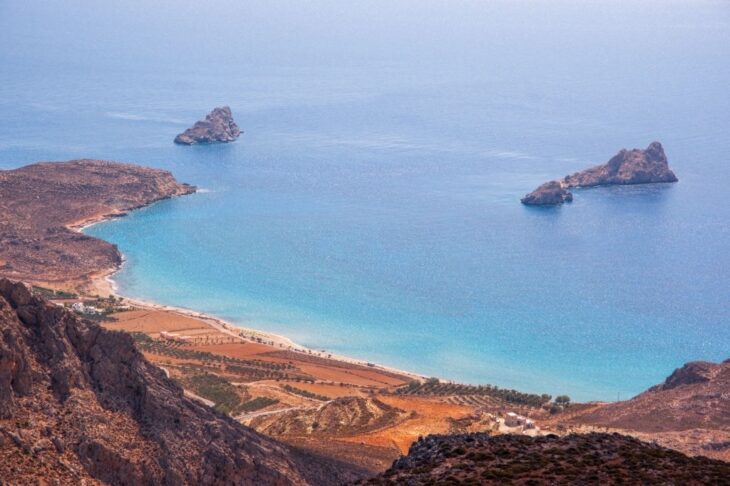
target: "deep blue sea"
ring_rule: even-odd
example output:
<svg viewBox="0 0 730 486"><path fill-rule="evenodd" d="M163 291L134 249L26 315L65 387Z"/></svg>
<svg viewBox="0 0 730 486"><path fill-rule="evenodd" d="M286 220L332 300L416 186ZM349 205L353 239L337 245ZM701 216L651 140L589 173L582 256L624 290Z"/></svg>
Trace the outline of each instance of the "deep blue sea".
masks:
<svg viewBox="0 0 730 486"><path fill-rule="evenodd" d="M730 358L730 4L726 1L384 1L151 2L31 1L0 1L0 168L13 168L44 159L105 158L164 168L201 189L196 195L166 201L87 231L117 244L128 260L116 277L121 294L208 312L240 324L283 334L302 344L444 378L589 399L626 398L658 382L687 360ZM654 140L662 141L679 184L577 190L573 204L549 209L525 208L518 199L541 183L605 161L623 147L645 147ZM244 134L235 144L181 148L171 142L175 135L220 104L229 104Z"/></svg>

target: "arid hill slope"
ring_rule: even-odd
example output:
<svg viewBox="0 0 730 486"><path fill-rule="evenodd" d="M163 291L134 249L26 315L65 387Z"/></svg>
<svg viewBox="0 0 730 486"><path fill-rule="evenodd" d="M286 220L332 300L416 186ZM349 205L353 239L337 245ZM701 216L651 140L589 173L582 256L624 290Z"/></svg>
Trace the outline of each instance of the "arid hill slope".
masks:
<svg viewBox="0 0 730 486"><path fill-rule="evenodd" d="M203 484L334 484L357 478L339 464L304 455L257 433L207 407L185 397L182 390L137 351L130 336L124 333L108 331L34 295L22 284L0 278L0 478L14 484L36 484L35 480L60 481L64 484L79 484L81 479L93 479L114 485Z"/></svg>
<svg viewBox="0 0 730 486"><path fill-rule="evenodd" d="M357 397L342 397L325 403L317 408L291 410L282 413L264 415L254 418L250 425L257 430L272 436L304 436L308 435L323 436L338 436L362 434L385 427L393 425L407 416L404 411L388 405L377 399Z"/></svg>
<svg viewBox="0 0 730 486"><path fill-rule="evenodd" d="M722 363L691 362L676 370L661 384L653 387L630 400L602 405L572 416L567 422L571 424L619 429L642 439L653 440L664 446L673 448L692 455L703 455L730 461L730 359Z"/></svg>
<svg viewBox="0 0 730 486"><path fill-rule="evenodd" d="M519 435L490 436L482 433L445 436L429 436L413 445L408 455L400 459L384 474L360 484L396 484L413 485L440 484L513 484L528 485L581 484L642 484L723 485L730 484L730 464L705 458L690 458L680 453L618 434L576 434L565 436L528 437Z"/></svg>
<svg viewBox="0 0 730 486"><path fill-rule="evenodd" d="M178 183L170 173L162 170L98 160L75 160L55 163L47 162L34 164L13 170L0 171L0 276L37 283L87 283L90 276L115 268L121 261L121 256L114 245L73 231L68 227L110 216L120 216L131 210L163 199L194 192L195 187Z"/></svg>
<svg viewBox="0 0 730 486"><path fill-rule="evenodd" d="M663 384L653 387L630 400L609 404L575 419L581 421L598 425L648 432L678 431L699 428L715 429L722 428L730 429L730 359L722 363L696 362L688 363L673 372Z"/></svg>

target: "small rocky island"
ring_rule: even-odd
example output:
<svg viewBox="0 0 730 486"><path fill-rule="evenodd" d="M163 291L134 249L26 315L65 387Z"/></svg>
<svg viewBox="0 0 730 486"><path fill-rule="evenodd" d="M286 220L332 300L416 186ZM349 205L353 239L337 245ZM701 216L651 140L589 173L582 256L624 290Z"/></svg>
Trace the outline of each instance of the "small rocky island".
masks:
<svg viewBox="0 0 730 486"><path fill-rule="evenodd" d="M677 178L670 168L662 146L659 142L653 142L645 149L623 149L606 163L565 177L561 180L551 181L541 185L534 191L526 195L521 201L524 205L555 205L572 201L573 196L567 189L577 187L590 187L602 185L619 185L678 182Z"/></svg>
<svg viewBox="0 0 730 486"><path fill-rule="evenodd" d="M198 121L190 128L175 137L174 142L177 144L187 145L231 142L237 139L242 132L233 120L231 109L227 106L214 108L206 117L205 120Z"/></svg>

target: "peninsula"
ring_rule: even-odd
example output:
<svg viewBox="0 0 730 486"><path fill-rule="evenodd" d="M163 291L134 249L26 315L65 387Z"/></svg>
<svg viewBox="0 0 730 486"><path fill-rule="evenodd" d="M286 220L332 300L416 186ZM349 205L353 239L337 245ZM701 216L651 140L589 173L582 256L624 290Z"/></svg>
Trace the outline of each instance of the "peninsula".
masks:
<svg viewBox="0 0 730 486"><path fill-rule="evenodd" d="M85 159L62 162L42 162L12 170L0 171L0 276L42 285L64 284L76 289L91 284L93 278L115 271L122 259L118 249L110 243L81 234L74 229L106 218L119 217L134 209L168 198L195 192L194 186L178 183L169 171L107 161Z"/></svg>
<svg viewBox="0 0 730 486"><path fill-rule="evenodd" d="M655 183L669 183L679 181L669 166L662 145L658 142L653 142L645 149L623 149L606 163L568 176L558 181L551 181L541 185L534 191L526 195L521 201L524 205L555 205L572 201L573 196L567 189L581 187L592 187L602 185L621 185Z"/></svg>
<svg viewBox="0 0 730 486"><path fill-rule="evenodd" d="M197 121L192 127L177 135L174 140L175 144L189 145L198 144L221 143L227 143L236 140L242 132L233 120L231 109L227 106L214 108L206 117L204 120Z"/></svg>

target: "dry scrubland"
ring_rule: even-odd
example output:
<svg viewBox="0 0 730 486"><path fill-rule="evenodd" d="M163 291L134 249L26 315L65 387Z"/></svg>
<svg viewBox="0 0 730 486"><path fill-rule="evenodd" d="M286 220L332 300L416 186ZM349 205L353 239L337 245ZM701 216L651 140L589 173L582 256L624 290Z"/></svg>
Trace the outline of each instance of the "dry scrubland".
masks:
<svg viewBox="0 0 730 486"><path fill-rule="evenodd" d="M301 349L241 331L239 335L214 327L210 321L176 311L151 308L136 308L110 314L102 324L105 328L132 333L138 347L149 360L160 367L194 396L262 432L294 445L356 463L372 471L382 471L409 448L419 437L434 433L511 430L522 432L522 426L507 430L499 422L508 411L536 417L547 417L550 413L538 404L548 398L498 389L440 383L370 365L329 358L327 353Z"/></svg>

